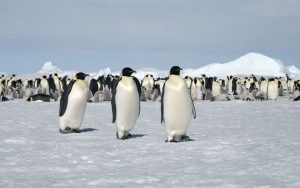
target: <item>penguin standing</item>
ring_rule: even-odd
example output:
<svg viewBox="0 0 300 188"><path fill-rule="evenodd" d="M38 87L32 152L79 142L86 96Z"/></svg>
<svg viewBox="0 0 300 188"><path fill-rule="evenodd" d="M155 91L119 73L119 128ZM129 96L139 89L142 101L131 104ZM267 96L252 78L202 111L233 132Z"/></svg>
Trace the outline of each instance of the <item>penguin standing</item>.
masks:
<svg viewBox="0 0 300 188"><path fill-rule="evenodd" d="M49 85L46 75L44 75L40 81L41 93L42 94L50 95Z"/></svg>
<svg viewBox="0 0 300 188"><path fill-rule="evenodd" d="M80 133L80 127L85 111L87 101L88 89L87 83L85 81L85 77L90 75L80 72L76 74L75 79L72 80L69 84L67 88L63 93L60 101L59 120L59 129L61 133L69 133L71 132Z"/></svg>
<svg viewBox="0 0 300 188"><path fill-rule="evenodd" d="M267 90L267 94L268 100L276 100L279 94L278 84L278 80L273 78L269 78L269 80Z"/></svg>
<svg viewBox="0 0 300 188"><path fill-rule="evenodd" d="M126 67L122 71L121 77L114 81L114 85L112 88L112 99L111 103L112 105L113 119L112 123L116 123L117 131L116 135L118 139L122 139L123 140L131 137L130 131L132 130L136 122L140 112L140 105L141 85L138 79L130 75L136 72L130 68Z"/></svg>
<svg viewBox="0 0 300 188"><path fill-rule="evenodd" d="M186 134L192 115L195 119L196 114L193 102L187 85L184 79L180 77L180 72L181 68L177 66L173 66L170 71L170 74L164 85L162 93L161 106L161 123L164 122L166 126L167 138L166 142L171 142L186 141L191 140Z"/></svg>
<svg viewBox="0 0 300 188"><path fill-rule="evenodd" d="M59 78L57 73L55 73L53 78L55 86L56 91L60 97L61 94L62 88L61 80Z"/></svg>

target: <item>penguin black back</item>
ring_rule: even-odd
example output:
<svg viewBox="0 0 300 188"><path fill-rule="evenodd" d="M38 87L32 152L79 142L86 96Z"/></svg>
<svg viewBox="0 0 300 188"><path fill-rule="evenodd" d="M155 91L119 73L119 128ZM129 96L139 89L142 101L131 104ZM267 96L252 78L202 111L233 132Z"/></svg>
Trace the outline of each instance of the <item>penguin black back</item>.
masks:
<svg viewBox="0 0 300 188"><path fill-rule="evenodd" d="M98 85L96 80L95 79L91 79L90 82L90 83L89 89L92 93L94 97L95 94L98 90Z"/></svg>
<svg viewBox="0 0 300 188"><path fill-rule="evenodd" d="M53 77L52 78L52 74L50 74L48 79L49 89L55 91L56 89L56 88Z"/></svg>
<svg viewBox="0 0 300 188"><path fill-rule="evenodd" d="M111 102L113 115L113 119L112 122L115 123L116 117L116 102L115 98L116 94L116 89L119 82L122 78L121 76L119 79L113 80L112 89L112 98Z"/></svg>
<svg viewBox="0 0 300 188"><path fill-rule="evenodd" d="M73 86L76 81L77 80L72 80L67 87L66 91L65 89L64 92L62 94L60 101L60 105L59 116L63 116L66 110L68 103L68 97L71 91Z"/></svg>

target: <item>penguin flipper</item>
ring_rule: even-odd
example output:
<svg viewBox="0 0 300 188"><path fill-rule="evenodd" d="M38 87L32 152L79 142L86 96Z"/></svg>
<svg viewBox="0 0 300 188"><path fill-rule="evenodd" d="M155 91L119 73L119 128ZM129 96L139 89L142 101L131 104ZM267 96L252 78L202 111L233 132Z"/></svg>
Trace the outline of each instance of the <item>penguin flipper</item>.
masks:
<svg viewBox="0 0 300 188"><path fill-rule="evenodd" d="M77 80L72 80L69 84L66 89L62 94L60 101L60 106L59 115L60 117L63 116L66 110L68 103L68 97L71 91L73 86L76 81Z"/></svg>
<svg viewBox="0 0 300 188"><path fill-rule="evenodd" d="M140 82L136 77L132 76L134 81L136 85L139 96L139 115L140 113L140 102L141 90L141 86Z"/></svg>
<svg viewBox="0 0 300 188"><path fill-rule="evenodd" d="M193 118L196 119L196 112L193 99L192 100L191 88L190 90L190 97L192 105L192 110ZM192 83L191 86L192 88Z"/></svg>
<svg viewBox="0 0 300 188"><path fill-rule="evenodd" d="M161 123L163 123L164 119L164 99L165 85L167 81L167 79L164 84L162 89L161 100Z"/></svg>
<svg viewBox="0 0 300 188"><path fill-rule="evenodd" d="M140 97L141 95L141 85L139 80L135 77L133 77L133 79L136 85L139 95Z"/></svg>
<svg viewBox="0 0 300 188"><path fill-rule="evenodd" d="M111 104L112 108L113 118L112 122L115 123L116 117L116 103L115 99L116 93L117 92L116 89L119 82L122 78L121 76L120 79L114 80L112 84L112 95Z"/></svg>

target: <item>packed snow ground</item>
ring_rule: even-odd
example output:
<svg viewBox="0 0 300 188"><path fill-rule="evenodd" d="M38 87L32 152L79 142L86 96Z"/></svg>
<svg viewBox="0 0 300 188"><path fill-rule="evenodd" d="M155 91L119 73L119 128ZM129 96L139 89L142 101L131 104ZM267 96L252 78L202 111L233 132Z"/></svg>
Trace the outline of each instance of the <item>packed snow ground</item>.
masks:
<svg viewBox="0 0 300 188"><path fill-rule="evenodd" d="M111 107L109 102L102 103L88 104L81 134L59 134L58 129L58 113L59 103L28 103L23 100L17 100L0 103L0 115L1 119L0 134L0 187L133 187L220 187L225 188L256 187L267 188L300 187L300 103L292 101L285 97L275 101L256 101L250 102L240 101L218 102L201 101L195 102L197 113L197 119L192 121L187 135L196 141L176 143L165 143L165 128L160 123L160 102L141 102L141 114L133 132L134 138L123 141L117 140L115 136L115 128L111 121Z"/></svg>

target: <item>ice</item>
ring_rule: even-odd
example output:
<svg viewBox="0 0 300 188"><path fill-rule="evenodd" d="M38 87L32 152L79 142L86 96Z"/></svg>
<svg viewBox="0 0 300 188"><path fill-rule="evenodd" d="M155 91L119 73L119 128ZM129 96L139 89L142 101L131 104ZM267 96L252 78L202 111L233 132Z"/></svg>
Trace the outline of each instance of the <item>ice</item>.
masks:
<svg viewBox="0 0 300 188"><path fill-rule="evenodd" d="M62 71L57 67L52 64L52 62L45 62L41 70L40 69L37 73L43 74L58 73L62 73Z"/></svg>
<svg viewBox="0 0 300 188"><path fill-rule="evenodd" d="M0 187L165 187L223 187L227 188L254 187L289 187L293 188L300 187L300 115L300 103L292 101L287 97L283 97L275 101L236 101L222 102L196 101L197 119L192 121L187 134L196 141L175 143L165 143L165 127L160 122L160 102L141 102L141 114L133 131L133 138L123 141L115 139L116 128L112 123L111 106L109 102L88 104L84 120L81 128L82 134L60 134L58 130L58 102L32 104L18 99L0 104L0 115L1 119L0 134Z"/></svg>

